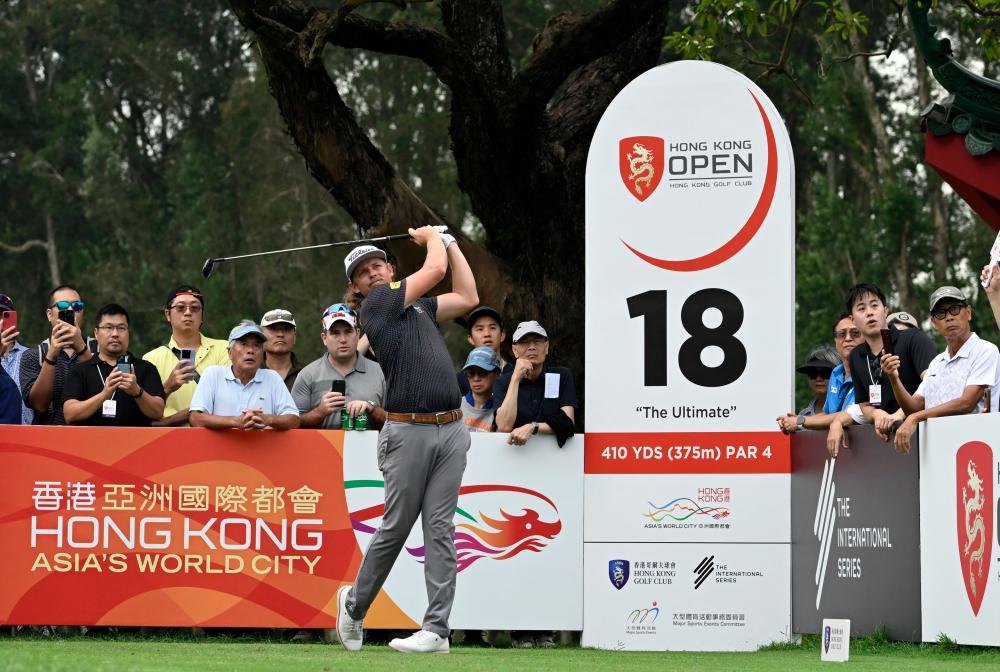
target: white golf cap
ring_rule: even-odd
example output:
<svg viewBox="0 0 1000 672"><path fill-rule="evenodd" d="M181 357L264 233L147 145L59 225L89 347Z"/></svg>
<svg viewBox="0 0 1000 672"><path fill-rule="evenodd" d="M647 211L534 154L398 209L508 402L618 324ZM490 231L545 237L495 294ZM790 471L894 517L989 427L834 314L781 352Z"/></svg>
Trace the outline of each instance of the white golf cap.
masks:
<svg viewBox="0 0 1000 672"><path fill-rule="evenodd" d="M261 317L260 327L267 327L275 324L284 323L291 325L293 327L297 327L293 314L287 310L278 308L268 311Z"/></svg>
<svg viewBox="0 0 1000 672"><path fill-rule="evenodd" d="M338 303L330 306L325 310L322 319L323 330L328 332L335 322L340 321L344 322L356 329L357 324L356 313L349 307L342 303Z"/></svg>
<svg viewBox="0 0 1000 672"><path fill-rule="evenodd" d="M548 338L546 330L536 321L531 320L519 323L513 334L512 340L515 344L529 334L535 334L547 339Z"/></svg>
<svg viewBox="0 0 1000 672"><path fill-rule="evenodd" d="M344 261L347 278L351 282L353 273L357 266L365 260L376 257L380 258L384 261L388 260L386 254L383 250L371 245L363 245L355 248L346 256Z"/></svg>

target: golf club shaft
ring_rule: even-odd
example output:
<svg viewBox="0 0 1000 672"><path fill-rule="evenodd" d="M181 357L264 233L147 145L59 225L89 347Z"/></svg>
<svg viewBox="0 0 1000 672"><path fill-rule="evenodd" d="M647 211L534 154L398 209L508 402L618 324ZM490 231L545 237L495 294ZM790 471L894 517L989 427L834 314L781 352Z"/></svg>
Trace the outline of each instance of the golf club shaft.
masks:
<svg viewBox="0 0 1000 672"><path fill-rule="evenodd" d="M340 246L408 239L410 238L409 234L394 234L381 237L360 239L327 243L293 248L289 248L267 251L225 257L213 258L214 263L275 254L317 249L336 246Z"/></svg>

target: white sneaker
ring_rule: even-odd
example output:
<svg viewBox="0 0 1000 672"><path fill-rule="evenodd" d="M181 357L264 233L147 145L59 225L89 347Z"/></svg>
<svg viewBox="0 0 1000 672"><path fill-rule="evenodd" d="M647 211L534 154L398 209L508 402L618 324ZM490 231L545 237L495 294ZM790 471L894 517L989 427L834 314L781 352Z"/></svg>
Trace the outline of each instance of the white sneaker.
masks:
<svg viewBox="0 0 1000 672"><path fill-rule="evenodd" d="M449 640L429 631L421 630L404 639L397 638L390 641L389 646L397 651L405 653L449 653Z"/></svg>
<svg viewBox="0 0 1000 672"><path fill-rule="evenodd" d="M360 651L363 641L363 621L353 619L348 613L346 607L347 597L351 586L344 586L339 589L337 598L338 606L338 614L336 624L337 633L341 644L347 651Z"/></svg>

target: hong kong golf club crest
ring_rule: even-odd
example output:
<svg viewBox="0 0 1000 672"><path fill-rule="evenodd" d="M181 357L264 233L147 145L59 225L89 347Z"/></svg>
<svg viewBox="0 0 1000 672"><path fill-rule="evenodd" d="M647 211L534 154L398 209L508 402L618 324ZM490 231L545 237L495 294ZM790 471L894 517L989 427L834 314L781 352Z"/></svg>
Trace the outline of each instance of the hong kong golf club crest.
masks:
<svg viewBox="0 0 1000 672"><path fill-rule="evenodd" d="M664 139L656 136L635 136L621 139L619 143L620 174L624 184L631 195L640 201L645 201L656 189L662 178L664 166Z"/></svg>
<svg viewBox="0 0 1000 672"><path fill-rule="evenodd" d="M827 625L824 627L823 638L824 653L829 653L830 644L831 638L831 627Z"/></svg>
<svg viewBox="0 0 1000 672"><path fill-rule="evenodd" d="M609 578L612 584L617 590L621 590L627 583L630 573L630 563L626 560L616 559L609 561Z"/></svg>
<svg viewBox="0 0 1000 672"><path fill-rule="evenodd" d="M956 456L956 477L958 549L966 591L974 614L978 616L986 588L993 545L993 509L994 503L992 482L993 452L990 446L983 442L973 441L962 445Z"/></svg>

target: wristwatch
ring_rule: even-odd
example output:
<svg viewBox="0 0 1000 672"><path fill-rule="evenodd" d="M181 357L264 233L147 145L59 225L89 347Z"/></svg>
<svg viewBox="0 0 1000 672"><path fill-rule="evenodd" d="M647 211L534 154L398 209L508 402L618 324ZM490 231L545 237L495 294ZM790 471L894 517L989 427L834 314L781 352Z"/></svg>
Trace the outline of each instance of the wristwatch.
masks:
<svg viewBox="0 0 1000 672"><path fill-rule="evenodd" d="M804 424L806 419L806 415L801 414L797 416L796 426L798 431L804 430Z"/></svg>
<svg viewBox="0 0 1000 672"><path fill-rule="evenodd" d="M539 431L539 424L536 420L531 423L532 425L532 435L537 435Z"/></svg>
<svg viewBox="0 0 1000 672"><path fill-rule="evenodd" d="M132 395L128 395L135 399L137 399L141 397L144 393L143 387L142 389L140 386L138 394Z"/></svg>

